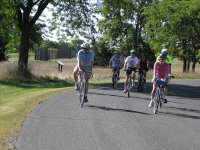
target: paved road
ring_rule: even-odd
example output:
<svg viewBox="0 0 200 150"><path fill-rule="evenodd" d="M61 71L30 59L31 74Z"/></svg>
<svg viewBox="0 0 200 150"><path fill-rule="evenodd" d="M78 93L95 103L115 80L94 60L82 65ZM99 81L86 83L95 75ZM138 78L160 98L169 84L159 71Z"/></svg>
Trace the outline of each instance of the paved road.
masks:
<svg viewBox="0 0 200 150"><path fill-rule="evenodd" d="M17 150L200 150L200 81L195 81L172 81L169 86L168 103L164 105L162 109L159 109L157 115L153 114L153 109L148 107L151 89L151 83L146 83L146 87L143 93L137 92L136 88L131 90L131 97L127 99L127 94L123 94L123 84L120 84L116 90L113 90L109 85L90 87L89 102L83 108L79 108L77 92L75 91L70 91L53 96L39 105L34 110L24 122L18 137L14 140L14 145Z"/></svg>

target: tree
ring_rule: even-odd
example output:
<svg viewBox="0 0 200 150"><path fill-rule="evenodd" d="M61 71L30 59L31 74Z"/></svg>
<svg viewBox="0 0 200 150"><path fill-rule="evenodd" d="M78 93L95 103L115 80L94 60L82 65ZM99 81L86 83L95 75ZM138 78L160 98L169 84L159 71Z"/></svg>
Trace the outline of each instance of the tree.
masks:
<svg viewBox="0 0 200 150"><path fill-rule="evenodd" d="M151 3L151 0L137 1L139 0L104 0L102 4L102 7L99 7L96 12L101 14L104 18L99 21L98 20L98 25L100 33L103 35L106 40L109 40L109 45L108 46L112 47L116 47L121 49L121 53L126 56L130 54L130 49L134 49L138 52L136 56L140 56L141 53L146 52L148 56L149 54L151 61L155 60L155 58L154 53L152 53L148 44L143 40L144 33L143 29L146 22L146 17L147 16L143 15L144 9L146 7Z"/></svg>
<svg viewBox="0 0 200 150"><path fill-rule="evenodd" d="M80 28L81 27L85 25L84 23L90 14L90 9L88 9L88 7L89 3L85 0L3 0L3 8L5 12L10 12L11 19L12 23L12 25L19 28L20 32L20 48L18 64L18 70L21 74L26 73L27 69L28 61L28 54L30 46L29 41L31 29L41 15L44 10L45 9L46 9L49 4L52 4L57 11L57 13L54 13L54 19L56 18L62 20L60 21L65 21L66 25L66 31L68 31L73 28L74 29ZM59 23L54 22L54 27L52 28L57 28ZM75 17L81 20L74 20L74 16ZM84 15L83 19L80 19L83 17L80 15ZM72 28L68 28L67 25L71 27ZM67 32L68 36L69 32Z"/></svg>
<svg viewBox="0 0 200 150"><path fill-rule="evenodd" d="M159 53L162 48L167 48L170 52L173 57L177 57L178 59L183 60L183 72L186 72L187 67L189 71L189 66L190 62L193 62L193 71L195 66L194 64L199 61L198 49L200 49L199 44L200 44L199 40L200 32L200 5L198 0L189 0L191 1L184 0L180 1L174 0L171 1L167 0L161 0L163 1L156 0L153 4L145 9L145 13L148 17L147 18L146 31L147 35L147 39L152 49ZM187 66L188 63L188 68Z"/></svg>

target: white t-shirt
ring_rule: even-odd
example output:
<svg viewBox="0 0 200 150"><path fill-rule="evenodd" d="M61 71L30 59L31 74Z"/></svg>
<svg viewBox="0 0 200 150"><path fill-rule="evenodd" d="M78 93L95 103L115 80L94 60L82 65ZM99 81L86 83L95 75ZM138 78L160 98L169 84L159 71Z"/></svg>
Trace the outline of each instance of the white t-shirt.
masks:
<svg viewBox="0 0 200 150"><path fill-rule="evenodd" d="M123 62L123 59L121 55L118 57L115 55L109 60L112 62L112 67L121 67L121 62Z"/></svg>
<svg viewBox="0 0 200 150"><path fill-rule="evenodd" d="M132 58L131 56L128 56L125 61L125 64L127 61L127 67L133 68L137 66L135 65L138 64L138 58L136 57Z"/></svg>

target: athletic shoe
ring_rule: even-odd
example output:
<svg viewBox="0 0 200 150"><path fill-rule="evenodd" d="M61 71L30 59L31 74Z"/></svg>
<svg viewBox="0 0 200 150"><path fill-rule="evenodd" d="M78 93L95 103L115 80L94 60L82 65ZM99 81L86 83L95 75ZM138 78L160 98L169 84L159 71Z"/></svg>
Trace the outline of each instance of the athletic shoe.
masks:
<svg viewBox="0 0 200 150"><path fill-rule="evenodd" d="M84 101L85 103L89 102L86 95L85 97L84 95Z"/></svg>
<svg viewBox="0 0 200 150"><path fill-rule="evenodd" d="M167 99L162 100L165 102L163 103L167 103Z"/></svg>
<svg viewBox="0 0 200 150"><path fill-rule="evenodd" d="M154 107L154 102L155 101L151 100L149 106L149 108Z"/></svg>
<svg viewBox="0 0 200 150"><path fill-rule="evenodd" d="M110 86L113 86L113 84L112 82Z"/></svg>
<svg viewBox="0 0 200 150"><path fill-rule="evenodd" d="M126 93L127 91L127 89L123 89L125 90L122 92Z"/></svg>
<svg viewBox="0 0 200 150"><path fill-rule="evenodd" d="M135 85L135 81L132 82L132 87L136 86Z"/></svg>

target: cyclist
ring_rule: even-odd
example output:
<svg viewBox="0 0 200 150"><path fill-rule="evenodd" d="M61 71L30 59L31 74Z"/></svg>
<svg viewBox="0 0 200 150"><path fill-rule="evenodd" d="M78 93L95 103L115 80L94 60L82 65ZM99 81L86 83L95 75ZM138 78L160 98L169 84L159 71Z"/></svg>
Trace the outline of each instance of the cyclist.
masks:
<svg viewBox="0 0 200 150"><path fill-rule="evenodd" d="M120 78L119 77L120 73L120 69L117 68L122 68L123 59L122 56L121 56L119 51L116 51L114 56L110 59L109 64L110 69L112 64L112 70L113 74L112 78L112 82L111 86L113 86L114 76L115 71L117 71L117 77L118 81Z"/></svg>
<svg viewBox="0 0 200 150"><path fill-rule="evenodd" d="M93 51L90 50L90 44L88 43L83 43L82 45L81 43L81 48L83 49L78 51L77 59L78 63L74 69L74 74L75 86L75 90L77 90L78 75L77 77L78 71L90 72L89 73L91 74L86 74L85 78L86 88L85 95L85 99L84 97L85 102L88 102L87 94L88 92L89 84L89 80L91 77L93 66L94 59L94 55Z"/></svg>
<svg viewBox="0 0 200 150"><path fill-rule="evenodd" d="M163 49L162 48L161 53L165 53L167 55L166 62L167 63L169 64L169 74L171 74L171 68L172 62L171 58L168 54L168 50L167 49ZM156 60L158 63L160 59L160 56L158 56Z"/></svg>
<svg viewBox="0 0 200 150"><path fill-rule="evenodd" d="M168 50L167 49L163 49L162 48L161 53L165 53L167 55L166 62L167 63L169 64L169 75L171 75L171 67L172 63L171 58L168 54ZM161 90L161 99L165 98L163 97L163 93ZM157 61L158 62L160 58L159 57L158 55L156 62ZM168 89L169 88L166 88L166 92Z"/></svg>
<svg viewBox="0 0 200 150"><path fill-rule="evenodd" d="M154 67L153 78L152 80L153 84L153 88L151 94L151 100L149 106L150 107L154 106L153 105L153 102L155 99L154 100L156 88L156 80L155 82L156 77L157 77L163 80L167 80L167 79L169 72L169 64L165 62L167 57L168 56L164 53L161 53L159 56L160 60L159 62L155 62ZM167 103L167 96L166 87L165 85L164 92L164 103Z"/></svg>
<svg viewBox="0 0 200 150"><path fill-rule="evenodd" d="M138 65L139 63L139 77L142 72L143 69L144 80L146 83L146 74L149 69L149 61L146 57L146 55L147 54L143 53L141 54L142 58L140 59ZM138 80L139 82L139 78L138 76Z"/></svg>
<svg viewBox="0 0 200 150"><path fill-rule="evenodd" d="M130 68L132 70L128 71L130 70L126 71L125 75L126 73L126 77L124 87L124 91L122 92L126 93L127 91L127 85L129 77L130 74L130 78L132 73L133 77L132 87L136 86L135 85L135 73L136 72L132 71L138 69L138 59L136 56L135 58L136 52L134 49L130 51L130 55L132 56L128 56L125 61L124 66L124 68L122 69L128 68L126 69Z"/></svg>

